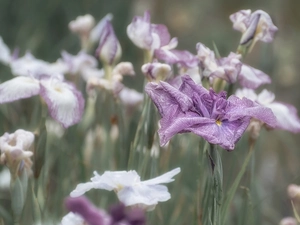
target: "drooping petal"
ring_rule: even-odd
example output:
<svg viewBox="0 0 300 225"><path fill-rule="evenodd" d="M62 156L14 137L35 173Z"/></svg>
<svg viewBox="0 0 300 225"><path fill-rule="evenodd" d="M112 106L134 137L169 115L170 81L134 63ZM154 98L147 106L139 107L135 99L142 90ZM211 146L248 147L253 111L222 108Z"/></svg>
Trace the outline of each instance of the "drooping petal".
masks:
<svg viewBox="0 0 300 225"><path fill-rule="evenodd" d="M300 120L297 114L297 110L294 106L277 102L272 102L274 103L267 104L266 107L270 108L273 112L276 117L276 123L277 121L275 128L289 131L295 133L296 133L300 132Z"/></svg>
<svg viewBox="0 0 300 225"><path fill-rule="evenodd" d="M92 189L97 188L95 182L89 182L85 183L82 183L77 185L75 189L76 190L73 190L70 194L71 197L77 197L81 196L87 192Z"/></svg>
<svg viewBox="0 0 300 225"><path fill-rule="evenodd" d="M180 173L181 169L180 168L176 168L172 170L155 178L148 180L140 182L143 183L145 185L154 185L162 183L169 183L175 180L172 178L179 173Z"/></svg>
<svg viewBox="0 0 300 225"><path fill-rule="evenodd" d="M271 127L274 127L276 124L276 119L272 111L267 107L262 106L257 103L256 103L249 99L245 98L241 99L233 95L228 98L228 101L231 103L228 109L226 116L226 118L232 121L245 116L257 119L267 124Z"/></svg>
<svg viewBox="0 0 300 225"><path fill-rule="evenodd" d="M40 94L43 98L47 104L51 117L59 122L66 128L77 123L81 120L84 108L84 99L81 93L71 83L67 83L55 78L50 78L48 79L41 80L41 86Z"/></svg>
<svg viewBox="0 0 300 225"><path fill-rule="evenodd" d="M0 85L0 104L1 104L14 101L21 99L28 98L39 94L40 88L39 81L31 77L26 77L20 76L7 81L1 84Z"/></svg>
<svg viewBox="0 0 300 225"><path fill-rule="evenodd" d="M240 84L244 87L254 89L258 88L260 85L264 84L271 83L271 80L269 76L261 71L247 65L243 64L241 68L241 71L238 78Z"/></svg>

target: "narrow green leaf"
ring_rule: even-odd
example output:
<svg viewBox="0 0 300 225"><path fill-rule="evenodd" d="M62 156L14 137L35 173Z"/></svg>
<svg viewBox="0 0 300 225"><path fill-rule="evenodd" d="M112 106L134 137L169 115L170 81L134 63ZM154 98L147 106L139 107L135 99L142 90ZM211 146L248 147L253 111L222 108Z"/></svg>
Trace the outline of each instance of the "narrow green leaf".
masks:
<svg viewBox="0 0 300 225"><path fill-rule="evenodd" d="M253 151L254 150L250 150L247 155L240 171L235 179L226 196L221 210L221 218L222 224L225 224L228 209L230 205L235 194L239 184L246 170L248 164L251 158Z"/></svg>

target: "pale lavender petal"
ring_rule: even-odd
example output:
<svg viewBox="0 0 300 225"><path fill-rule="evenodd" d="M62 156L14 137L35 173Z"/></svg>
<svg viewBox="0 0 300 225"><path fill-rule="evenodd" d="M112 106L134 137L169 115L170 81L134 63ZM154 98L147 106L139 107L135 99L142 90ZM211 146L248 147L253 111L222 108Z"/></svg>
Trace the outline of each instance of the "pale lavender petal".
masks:
<svg viewBox="0 0 300 225"><path fill-rule="evenodd" d="M111 21L113 19L113 15L109 13L110 14L108 14L98 22L98 24L91 30L90 35L90 40L95 43L96 41L97 43L100 39L100 36L104 28L107 21Z"/></svg>
<svg viewBox="0 0 300 225"><path fill-rule="evenodd" d="M151 32L156 34L159 38L159 46L157 48L164 46L169 44L171 38L167 27L165 25L161 24L151 24ZM156 48L151 48L154 49Z"/></svg>
<svg viewBox="0 0 300 225"><path fill-rule="evenodd" d="M174 50L170 50L162 48L160 49L156 49L155 52L155 57L166 62L166 63L173 64L178 64L184 67L191 68L192 68L198 65L198 60L195 55L187 51Z"/></svg>
<svg viewBox="0 0 300 225"><path fill-rule="evenodd" d="M144 17L135 16L132 21L131 24L128 25L127 30L127 34L130 40L138 47L144 49L151 50L151 47L153 40L151 32L150 15L150 13L151 12L147 11L144 13Z"/></svg>
<svg viewBox="0 0 300 225"><path fill-rule="evenodd" d="M0 84L0 104L15 101L21 99L28 98L32 96L37 95L39 94L40 88L39 81L31 77L24 77L20 76Z"/></svg>
<svg viewBox="0 0 300 225"><path fill-rule="evenodd" d="M255 89L264 84L271 83L271 80L269 76L261 71L247 65L243 64L238 79L241 86L248 88Z"/></svg>
<svg viewBox="0 0 300 225"><path fill-rule="evenodd" d="M118 61L121 55L121 47L117 38L114 32L112 25L110 21L106 21L104 27L100 36L99 46L96 50L96 56L99 56L102 61L107 64L111 65L117 61Z"/></svg>
<svg viewBox="0 0 300 225"><path fill-rule="evenodd" d="M118 94L119 97L122 103L123 104L130 107L138 105L142 103L143 99L143 94L133 89L130 89L126 87L124 87Z"/></svg>
<svg viewBox="0 0 300 225"><path fill-rule="evenodd" d="M233 24L233 28L241 32L245 32L248 26L248 23L249 17L251 14L251 10L241 10L235 13L230 15L230 20L231 20Z"/></svg>
<svg viewBox="0 0 300 225"><path fill-rule="evenodd" d="M261 10L256 10L258 11L253 12L250 19L255 18L256 15L260 15L260 19L256 30L256 39L260 40L264 42L272 42L274 37L275 33L278 29L273 23L271 17L265 12Z"/></svg>
<svg viewBox="0 0 300 225"><path fill-rule="evenodd" d="M93 56L89 55L83 51L80 52L76 55L72 55L65 51L62 51L61 53L63 60L67 66L68 70L68 73L73 74L73 75L79 73L80 73L87 68L96 68L98 64L96 59Z"/></svg>
<svg viewBox="0 0 300 225"><path fill-rule="evenodd" d="M300 120L297 114L297 110L294 106L277 102L272 102L274 103L267 104L266 107L270 108L273 112L276 117L277 122L275 128L286 130L291 132L296 133L300 132Z"/></svg>
<svg viewBox="0 0 300 225"><path fill-rule="evenodd" d="M231 52L228 56L223 58L218 61L219 63L219 67L216 71L212 72L210 76L214 77L218 77L225 80L230 83L235 83L237 80L241 70L242 64L240 61L241 55Z"/></svg>
<svg viewBox="0 0 300 225"><path fill-rule="evenodd" d="M59 122L66 128L77 123L81 120L84 108L84 99L81 93L71 83L67 83L53 78L49 78L51 79L46 79L41 81L41 86L40 84L41 89L40 94L43 98L47 104L51 117Z"/></svg>

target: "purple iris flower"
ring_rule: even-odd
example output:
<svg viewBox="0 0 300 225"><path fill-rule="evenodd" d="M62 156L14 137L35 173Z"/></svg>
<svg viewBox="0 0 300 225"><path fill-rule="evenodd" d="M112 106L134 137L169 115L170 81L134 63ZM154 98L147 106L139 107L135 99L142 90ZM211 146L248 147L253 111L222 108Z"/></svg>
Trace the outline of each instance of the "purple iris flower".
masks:
<svg viewBox="0 0 300 225"><path fill-rule="evenodd" d="M215 93L212 89L208 90L201 86L196 84L187 74L182 77L182 84L178 89L165 82L156 83L152 82L146 85L145 90L157 107L162 117L160 121L161 128L158 130L161 146L165 145L175 134L180 133L191 132L202 137L210 143L219 145L226 150L233 150L237 142L245 131L252 117L261 120L273 128L277 122L274 115L270 109L261 106L246 98L240 99L235 96L231 96L226 100L226 92Z"/></svg>

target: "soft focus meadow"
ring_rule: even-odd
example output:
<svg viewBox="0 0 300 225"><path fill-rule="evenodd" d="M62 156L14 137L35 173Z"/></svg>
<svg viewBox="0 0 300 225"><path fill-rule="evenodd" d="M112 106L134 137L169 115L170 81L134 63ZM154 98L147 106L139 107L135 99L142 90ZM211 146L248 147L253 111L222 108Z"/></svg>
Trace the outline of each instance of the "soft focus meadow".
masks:
<svg viewBox="0 0 300 225"><path fill-rule="evenodd" d="M27 0L0 0L0 154L0 225L60 224L64 225L161 224L214 224L267 224L291 225L300 223L300 138L299 70L300 2L293 0L238 1L234 0L198 1L162 0L121 0L103 1L81 0L49 1Z"/></svg>

